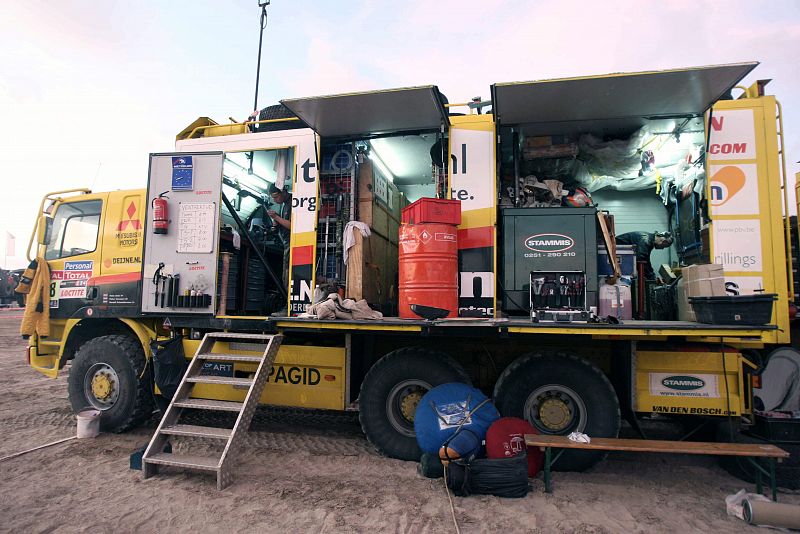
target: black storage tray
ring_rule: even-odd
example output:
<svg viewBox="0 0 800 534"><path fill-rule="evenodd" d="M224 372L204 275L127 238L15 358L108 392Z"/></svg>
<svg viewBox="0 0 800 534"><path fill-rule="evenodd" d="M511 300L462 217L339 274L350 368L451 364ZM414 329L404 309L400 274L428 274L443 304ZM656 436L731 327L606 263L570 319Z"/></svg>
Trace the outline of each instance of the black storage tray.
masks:
<svg viewBox="0 0 800 534"><path fill-rule="evenodd" d="M708 324L731 325L768 325L772 316L773 304L777 294L764 294L762 295L723 296L708 296L688 297L699 322Z"/></svg>
<svg viewBox="0 0 800 534"><path fill-rule="evenodd" d="M754 419L754 424L750 431L750 433L768 440L775 441L795 443L800 443L800 419L788 418L769 417L759 414L755 414Z"/></svg>

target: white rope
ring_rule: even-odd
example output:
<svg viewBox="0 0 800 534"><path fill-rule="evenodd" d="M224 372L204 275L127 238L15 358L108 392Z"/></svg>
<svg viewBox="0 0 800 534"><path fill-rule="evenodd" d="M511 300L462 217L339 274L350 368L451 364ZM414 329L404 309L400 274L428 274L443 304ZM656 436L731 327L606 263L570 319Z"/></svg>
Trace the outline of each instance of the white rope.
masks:
<svg viewBox="0 0 800 534"><path fill-rule="evenodd" d="M452 517L454 524L456 534L460 534L460 529L456 517L454 505L450 491L447 485L447 463L443 464L444 471L443 474L444 485L448 498L450 506Z"/></svg>
<svg viewBox="0 0 800 534"><path fill-rule="evenodd" d="M2 461L23 455L30 452L48 447L68 441L72 440L77 438L77 436L71 436L73 437L64 438L60 440L49 443L42 445L29 449L11 454L3 457L0 457L0 461Z"/></svg>

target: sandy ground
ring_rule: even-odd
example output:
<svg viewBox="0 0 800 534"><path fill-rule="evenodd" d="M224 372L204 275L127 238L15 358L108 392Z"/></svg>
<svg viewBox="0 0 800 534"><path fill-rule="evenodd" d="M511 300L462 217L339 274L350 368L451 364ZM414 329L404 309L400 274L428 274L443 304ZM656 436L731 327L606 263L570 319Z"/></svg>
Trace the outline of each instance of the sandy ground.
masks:
<svg viewBox="0 0 800 534"><path fill-rule="evenodd" d="M128 470L129 454L148 440L158 420L152 419L145 428L123 435L103 434L96 439L73 441L0 462L0 532L150 532L159 531L242 532L455 532L442 481L419 477L415 464L383 458L373 452L363 437L355 414L302 413L289 410L261 409L257 415L234 471L234 484L218 493L211 475L172 472L144 481L140 472ZM533 480L529 496L516 500L482 496L454 499L456 514L462 532L574 532L585 533L628 532L753 532L757 530L725 514L724 497L745 486L716 466L713 458L619 453L585 473L555 473L553 495L544 495L542 479ZM20 311L3 310L0 317L0 456L73 435L76 427L67 399L66 373L51 381L26 367L22 341L17 335ZM800 495L780 495L781 501L800 504ZM199 442L182 445L198 450Z"/></svg>

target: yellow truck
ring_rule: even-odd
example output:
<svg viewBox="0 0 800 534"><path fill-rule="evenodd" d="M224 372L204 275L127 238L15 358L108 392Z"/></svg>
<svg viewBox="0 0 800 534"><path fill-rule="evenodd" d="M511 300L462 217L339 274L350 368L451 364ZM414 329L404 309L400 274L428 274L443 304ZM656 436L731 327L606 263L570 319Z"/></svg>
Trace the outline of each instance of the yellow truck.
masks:
<svg viewBox="0 0 800 534"><path fill-rule="evenodd" d="M31 367L52 378L69 364L69 399L75 411L91 406L102 411L101 426L121 432L147 419L160 397L154 379L150 342L180 335L186 356L191 357L205 332L283 333L283 341L261 403L311 409L358 410L365 435L380 453L404 460L420 459L413 426L415 408L427 390L443 382L468 381L491 395L502 415L524 417L542 433L617 436L624 418L637 431L641 418L663 413L697 421L731 421L736 428L775 441L773 414L791 414L792 393L766 378L774 353L788 366L800 361L791 344L790 312L794 299L785 169L778 101L764 92L764 81L745 88L738 85L757 63L728 65L492 85L490 101L451 105L435 86L285 100L252 122L221 124L202 116L178 134L174 153L151 154L147 189L96 193L85 190L47 194L30 248L50 265L50 337L31 337L27 353ZM398 318L398 233L407 204L422 197L458 199L458 310L447 310L458 318ZM763 324L748 324L749 306L735 308L734 320L699 322L685 302L677 302L672 270L695 264L720 264L726 295L768 303ZM664 283L646 282L624 246L608 261L614 235L639 230L671 231L675 243L650 255ZM324 320L300 314L330 293L367 300L384 318ZM600 316L598 296L609 277L629 279L632 300L613 303L614 317ZM194 396L240 402L245 392L230 385L197 384ZM252 363L210 362L205 373L245 378L254 371ZM559 468L582 471L602 458L593 452L566 452ZM274 204L273 188L290 192L290 227L284 233L271 222L285 208ZM349 248L353 222L363 223L372 233ZM227 350L259 353L263 347L233 342Z"/></svg>

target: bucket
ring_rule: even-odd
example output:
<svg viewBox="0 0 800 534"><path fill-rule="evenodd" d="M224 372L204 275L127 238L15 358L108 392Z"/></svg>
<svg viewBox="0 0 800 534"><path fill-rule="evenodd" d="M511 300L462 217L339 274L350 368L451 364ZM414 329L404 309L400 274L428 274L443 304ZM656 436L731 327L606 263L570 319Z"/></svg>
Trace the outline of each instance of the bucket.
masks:
<svg viewBox="0 0 800 534"><path fill-rule="evenodd" d="M77 423L77 438L94 438L99 434L100 418L101 412L97 410L85 410L80 412L76 415Z"/></svg>

